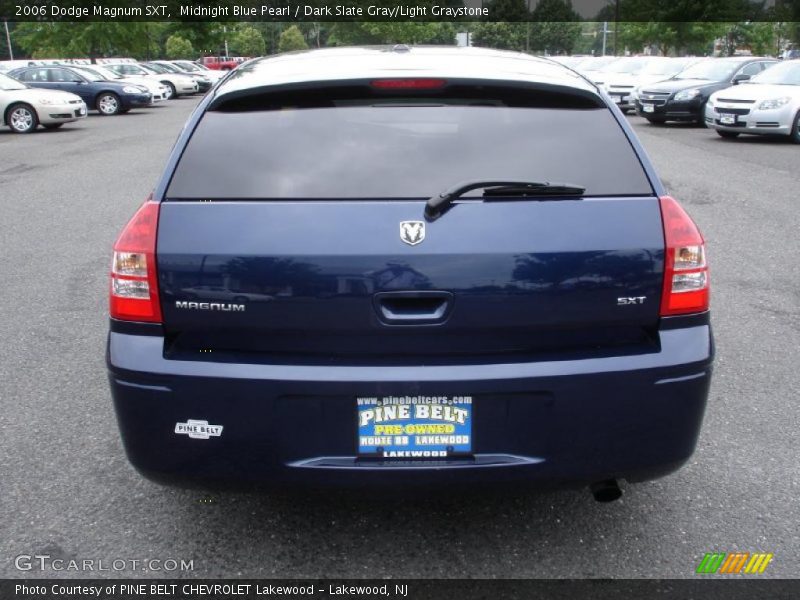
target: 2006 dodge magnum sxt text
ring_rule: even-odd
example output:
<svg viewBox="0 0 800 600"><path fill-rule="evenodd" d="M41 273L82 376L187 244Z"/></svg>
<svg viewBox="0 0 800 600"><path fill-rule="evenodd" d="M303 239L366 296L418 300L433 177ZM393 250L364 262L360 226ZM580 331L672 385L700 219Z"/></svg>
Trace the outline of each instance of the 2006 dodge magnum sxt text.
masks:
<svg viewBox="0 0 800 600"><path fill-rule="evenodd" d="M541 485L590 485L599 500L618 498L617 480L641 481L678 469L694 451L709 389L713 350L708 308L709 285L703 237L679 204L668 196L625 118L589 81L554 62L519 54L475 49L402 47L321 50L254 60L236 70L201 102L180 136L155 191L127 225L113 248L107 361L115 407L127 455L142 474L164 483L213 485L291 483L383 484L526 481Z"/></svg>

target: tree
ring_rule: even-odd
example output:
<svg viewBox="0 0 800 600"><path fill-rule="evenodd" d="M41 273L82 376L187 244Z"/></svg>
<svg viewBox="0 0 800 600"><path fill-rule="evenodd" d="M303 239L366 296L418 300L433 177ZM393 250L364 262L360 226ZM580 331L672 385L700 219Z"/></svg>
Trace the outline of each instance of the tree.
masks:
<svg viewBox="0 0 800 600"><path fill-rule="evenodd" d="M281 33L279 38L278 49L279 52L285 52L308 49L308 46L302 33L296 25L292 25Z"/></svg>
<svg viewBox="0 0 800 600"><path fill-rule="evenodd" d="M526 49L529 29L527 23L513 22L479 22L474 27L472 33L472 43L476 46L509 50L523 51Z"/></svg>
<svg viewBox="0 0 800 600"><path fill-rule="evenodd" d="M173 21L168 24L164 32L165 39L171 35L178 35L188 40L199 55L218 55L224 53L224 25L215 22L177 21Z"/></svg>
<svg viewBox="0 0 800 600"><path fill-rule="evenodd" d="M570 54L581 34L580 16L574 11L570 0L540 0L531 15L534 22L531 26L530 35L529 49L543 51L550 54Z"/></svg>
<svg viewBox="0 0 800 600"><path fill-rule="evenodd" d="M232 38L232 46L240 55L251 57L262 56L266 53L265 40L259 31L251 26L245 26L238 30Z"/></svg>
<svg viewBox="0 0 800 600"><path fill-rule="evenodd" d="M147 23L137 22L25 22L18 25L15 32L17 40L21 47L33 56L51 58L55 57L86 58L92 59L109 56L140 56L146 53L148 44Z"/></svg>
<svg viewBox="0 0 800 600"><path fill-rule="evenodd" d="M165 54L168 59L192 59L196 58L192 43L178 35L172 35L166 40L165 47Z"/></svg>
<svg viewBox="0 0 800 600"><path fill-rule="evenodd" d="M423 22L410 22L395 21L391 22L336 22L328 39L328 44L335 46L347 45L386 44L454 44L456 31L453 23Z"/></svg>

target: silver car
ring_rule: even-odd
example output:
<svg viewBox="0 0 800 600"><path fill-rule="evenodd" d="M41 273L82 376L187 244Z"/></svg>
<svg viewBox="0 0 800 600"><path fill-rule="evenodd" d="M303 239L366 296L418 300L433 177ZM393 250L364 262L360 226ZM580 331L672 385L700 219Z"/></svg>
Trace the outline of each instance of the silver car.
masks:
<svg viewBox="0 0 800 600"><path fill-rule="evenodd" d="M715 92L710 97L705 110L705 121L708 126L714 128L721 137L734 138L741 134L780 135L788 136L796 143L800 143L800 60L790 60L775 65L756 75L750 80L740 85Z"/></svg>

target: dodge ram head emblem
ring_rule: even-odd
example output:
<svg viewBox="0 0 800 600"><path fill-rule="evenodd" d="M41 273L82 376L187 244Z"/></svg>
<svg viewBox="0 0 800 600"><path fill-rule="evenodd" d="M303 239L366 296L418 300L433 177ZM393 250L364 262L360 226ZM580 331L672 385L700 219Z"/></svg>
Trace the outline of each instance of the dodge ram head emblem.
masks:
<svg viewBox="0 0 800 600"><path fill-rule="evenodd" d="M421 243L425 238L425 223L422 221L402 221L400 224L400 237L403 242L412 246Z"/></svg>

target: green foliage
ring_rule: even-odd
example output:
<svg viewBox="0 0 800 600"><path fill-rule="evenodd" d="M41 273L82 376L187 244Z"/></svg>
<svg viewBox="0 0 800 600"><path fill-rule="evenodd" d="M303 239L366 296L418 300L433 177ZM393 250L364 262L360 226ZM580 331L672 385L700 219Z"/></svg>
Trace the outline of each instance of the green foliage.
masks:
<svg viewBox="0 0 800 600"><path fill-rule="evenodd" d="M165 45L165 54L168 59L190 59L192 60L196 58L192 43L176 34L174 34L167 39Z"/></svg>
<svg viewBox="0 0 800 600"><path fill-rule="evenodd" d="M60 22L56 23L42 22L26 22L18 25L15 32L16 40L25 51L36 57L60 58L69 57L76 58L83 57L94 58L108 56L119 56L142 55L147 52L148 40L147 24L138 22Z"/></svg>
<svg viewBox="0 0 800 600"><path fill-rule="evenodd" d="M197 54L202 55L221 55L224 51L225 26L215 22L188 22L174 21L166 25L164 37L168 37L171 35L178 35L190 41Z"/></svg>
<svg viewBox="0 0 800 600"><path fill-rule="evenodd" d="M641 52L645 47L652 46L656 47L661 55L678 54L705 55L713 52L713 43L715 39L724 33L724 25L712 22L636 22L634 23L619 23L619 40L621 48L626 47L633 53Z"/></svg>
<svg viewBox="0 0 800 600"><path fill-rule="evenodd" d="M251 26L244 26L235 33L231 41L230 45L237 55L252 57L263 56L266 52L265 41L261 33L255 28Z"/></svg>
<svg viewBox="0 0 800 600"><path fill-rule="evenodd" d="M454 44L456 30L454 25L450 23L426 22L413 22L390 21L386 22L339 22L334 24L328 39L328 45L339 46L351 45L392 44Z"/></svg>
<svg viewBox="0 0 800 600"><path fill-rule="evenodd" d="M480 22L475 25L472 32L472 43L476 46L508 50L523 51L528 47L531 27L528 23L494 22Z"/></svg>
<svg viewBox="0 0 800 600"><path fill-rule="evenodd" d="M283 31L280 35L278 45L278 52L285 52L308 49L308 45L301 31L296 25L292 25Z"/></svg>
<svg viewBox="0 0 800 600"><path fill-rule="evenodd" d="M581 34L580 16L575 12L569 0L540 0L530 17L535 21L532 25L529 49L552 54L568 54L572 52Z"/></svg>

